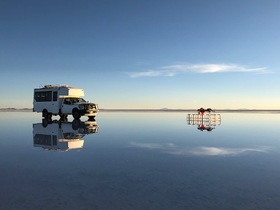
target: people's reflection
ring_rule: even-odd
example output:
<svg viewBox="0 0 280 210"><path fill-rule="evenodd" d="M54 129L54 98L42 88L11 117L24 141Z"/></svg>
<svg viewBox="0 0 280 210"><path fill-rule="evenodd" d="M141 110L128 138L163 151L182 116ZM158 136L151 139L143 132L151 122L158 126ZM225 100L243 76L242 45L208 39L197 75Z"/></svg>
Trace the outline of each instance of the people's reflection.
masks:
<svg viewBox="0 0 280 210"><path fill-rule="evenodd" d="M79 149L83 148L84 142L82 138L86 135L96 133L98 130L98 126L95 120L87 121L75 120L72 122L62 121L43 119L41 123L33 123L33 147L40 147L46 150L51 150L66 151L75 149Z"/></svg>
<svg viewBox="0 0 280 210"><path fill-rule="evenodd" d="M221 125L221 115L219 114L210 114L212 113L207 114L201 113L197 113L199 114L188 114L187 117L187 123L190 125L197 125L197 129L201 131L209 131L209 132L213 130L217 126Z"/></svg>

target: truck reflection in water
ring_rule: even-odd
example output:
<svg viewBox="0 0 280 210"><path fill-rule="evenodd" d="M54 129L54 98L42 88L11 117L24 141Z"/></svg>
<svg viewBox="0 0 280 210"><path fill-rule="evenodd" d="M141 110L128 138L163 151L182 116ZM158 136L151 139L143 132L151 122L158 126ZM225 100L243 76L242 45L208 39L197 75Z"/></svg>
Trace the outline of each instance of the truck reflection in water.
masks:
<svg viewBox="0 0 280 210"><path fill-rule="evenodd" d="M188 125L197 125L197 129L202 131L206 130L207 131L212 131L217 126L221 125L221 115L219 114L207 113L209 114L199 113L197 114L188 114L187 117L187 121Z"/></svg>
<svg viewBox="0 0 280 210"><path fill-rule="evenodd" d="M55 121L43 119L41 123L37 123L33 124L33 147L40 147L46 150L68 151L70 150L79 149L83 148L84 142L82 138L86 135L96 133L98 130L98 126L95 120L89 121L74 120L73 122L65 122L54 120Z"/></svg>

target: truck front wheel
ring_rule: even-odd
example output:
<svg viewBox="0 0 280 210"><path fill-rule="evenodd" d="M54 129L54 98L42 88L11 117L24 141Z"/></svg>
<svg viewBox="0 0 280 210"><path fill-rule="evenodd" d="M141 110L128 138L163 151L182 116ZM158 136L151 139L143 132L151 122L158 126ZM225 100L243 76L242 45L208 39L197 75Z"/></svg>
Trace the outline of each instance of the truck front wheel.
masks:
<svg viewBox="0 0 280 210"><path fill-rule="evenodd" d="M79 112L80 111L76 109L74 110L73 110L72 114L74 119L79 119L81 116Z"/></svg>

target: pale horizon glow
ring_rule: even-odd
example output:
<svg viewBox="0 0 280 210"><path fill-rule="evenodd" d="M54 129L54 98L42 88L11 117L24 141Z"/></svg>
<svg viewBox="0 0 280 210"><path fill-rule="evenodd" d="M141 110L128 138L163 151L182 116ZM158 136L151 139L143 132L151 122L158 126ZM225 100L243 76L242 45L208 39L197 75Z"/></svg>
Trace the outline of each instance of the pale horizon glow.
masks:
<svg viewBox="0 0 280 210"><path fill-rule="evenodd" d="M135 147L150 150L157 150L168 154L184 156L236 156L254 152L265 153L271 150L271 148L266 146L253 147L243 148L239 148L217 147L209 147L205 146L199 147L185 147L183 148L176 145L172 143L143 143L131 142L129 146L131 147Z"/></svg>

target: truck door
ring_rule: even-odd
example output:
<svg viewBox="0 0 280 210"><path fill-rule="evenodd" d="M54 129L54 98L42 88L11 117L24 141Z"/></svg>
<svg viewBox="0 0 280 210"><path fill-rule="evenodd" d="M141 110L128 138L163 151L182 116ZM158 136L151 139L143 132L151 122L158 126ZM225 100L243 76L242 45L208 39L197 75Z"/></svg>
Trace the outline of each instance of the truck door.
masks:
<svg viewBox="0 0 280 210"><path fill-rule="evenodd" d="M57 114L59 110L58 106L57 97L57 91L47 91L46 94L47 101L44 103L45 105L44 109L45 108L46 108L48 112L55 114Z"/></svg>
<svg viewBox="0 0 280 210"><path fill-rule="evenodd" d="M51 106L49 111L53 113L57 114L59 110L58 103L57 91L53 91L52 97L52 101Z"/></svg>
<svg viewBox="0 0 280 210"><path fill-rule="evenodd" d="M72 102L70 98L64 98L61 105L61 110L62 114L72 114L72 111L73 107Z"/></svg>

